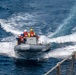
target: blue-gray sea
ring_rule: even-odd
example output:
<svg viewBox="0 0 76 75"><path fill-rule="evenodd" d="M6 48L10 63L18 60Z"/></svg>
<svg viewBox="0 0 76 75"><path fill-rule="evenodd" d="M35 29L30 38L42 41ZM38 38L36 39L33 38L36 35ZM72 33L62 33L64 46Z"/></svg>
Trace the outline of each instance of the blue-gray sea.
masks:
<svg viewBox="0 0 76 75"><path fill-rule="evenodd" d="M54 66L60 61L65 58L69 55L74 51L75 51L76 47L76 0L0 0L0 75L42 75L44 74ZM14 47L16 44L16 39L15 39L19 33L23 32L24 29L30 30L28 29L33 28L36 34L39 35L44 35L48 37L49 38L48 41L49 41L51 45L50 52L44 57L47 57L47 60L41 62L27 61L22 64L16 63L15 63L13 58L17 58L16 57L14 53ZM69 63L67 63L63 65L67 65Z"/></svg>

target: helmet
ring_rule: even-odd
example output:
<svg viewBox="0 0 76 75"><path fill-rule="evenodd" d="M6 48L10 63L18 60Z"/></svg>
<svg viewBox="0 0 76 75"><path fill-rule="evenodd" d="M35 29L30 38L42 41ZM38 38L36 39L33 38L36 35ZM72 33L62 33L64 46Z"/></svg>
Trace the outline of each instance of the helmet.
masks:
<svg viewBox="0 0 76 75"><path fill-rule="evenodd" d="M33 31L32 27L31 29L30 27L30 31Z"/></svg>
<svg viewBox="0 0 76 75"><path fill-rule="evenodd" d="M28 31L26 30L25 28L24 32Z"/></svg>

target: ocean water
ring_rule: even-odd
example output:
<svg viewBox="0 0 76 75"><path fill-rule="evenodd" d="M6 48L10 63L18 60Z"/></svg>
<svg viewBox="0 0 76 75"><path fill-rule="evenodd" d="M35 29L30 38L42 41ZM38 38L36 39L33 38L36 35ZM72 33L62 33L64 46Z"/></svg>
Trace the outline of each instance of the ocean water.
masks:
<svg viewBox="0 0 76 75"><path fill-rule="evenodd" d="M72 54L73 51L76 51L76 17L76 0L0 0L0 75L42 75L54 66L55 66L57 62L61 61L62 59L67 57L68 55ZM50 52L44 57L47 57L47 60L42 62L35 62L31 61L27 62L24 62L24 64L19 64L15 63L13 58L16 58L14 50L14 46L16 45L16 39L15 39L19 33L20 34L25 29L29 30L31 27L33 28L36 33L36 34L40 35L44 35L48 37L47 42L53 44L50 49Z"/></svg>

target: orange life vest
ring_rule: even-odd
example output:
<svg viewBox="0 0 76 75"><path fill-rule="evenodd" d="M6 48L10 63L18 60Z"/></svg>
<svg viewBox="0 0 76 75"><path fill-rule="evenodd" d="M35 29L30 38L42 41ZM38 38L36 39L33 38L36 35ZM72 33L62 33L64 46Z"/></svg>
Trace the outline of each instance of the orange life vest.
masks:
<svg viewBox="0 0 76 75"><path fill-rule="evenodd" d="M30 37L34 37L35 35L36 34L32 31L30 31Z"/></svg>
<svg viewBox="0 0 76 75"><path fill-rule="evenodd" d="M28 32L24 32L23 35L25 38L28 37Z"/></svg>
<svg viewBox="0 0 76 75"><path fill-rule="evenodd" d="M23 37L24 36L19 36L19 38L20 42L24 42Z"/></svg>

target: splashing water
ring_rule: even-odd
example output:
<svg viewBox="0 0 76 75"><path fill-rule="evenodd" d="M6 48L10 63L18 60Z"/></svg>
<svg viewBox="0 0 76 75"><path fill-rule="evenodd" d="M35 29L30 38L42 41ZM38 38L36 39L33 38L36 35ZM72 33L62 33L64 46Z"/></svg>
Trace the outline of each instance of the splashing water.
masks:
<svg viewBox="0 0 76 75"><path fill-rule="evenodd" d="M47 44L47 42L48 38L46 36L42 35L41 35L38 40L38 43L43 44Z"/></svg>
<svg viewBox="0 0 76 75"><path fill-rule="evenodd" d="M64 36L54 38L48 39L47 43L48 41L48 43L51 42L61 43L70 42L76 42L76 38L74 37L76 37L76 33L73 34Z"/></svg>
<svg viewBox="0 0 76 75"><path fill-rule="evenodd" d="M30 25L30 27L34 25L36 23L33 15L27 14L19 14L17 15L11 15L13 16L9 18L5 20L6 19L0 19L1 27L5 30L7 31L5 32L10 32L14 34L19 34L23 32L24 28L28 29L26 28L29 27Z"/></svg>
<svg viewBox="0 0 76 75"><path fill-rule="evenodd" d="M64 48L60 48L56 49L55 50L48 53L49 58L50 57L61 58L65 58L70 55L72 54L72 52L76 51L76 45L72 46L68 46Z"/></svg>
<svg viewBox="0 0 76 75"><path fill-rule="evenodd" d="M11 57L15 57L15 54L13 49L15 45L13 42L0 42L0 55L3 55Z"/></svg>

